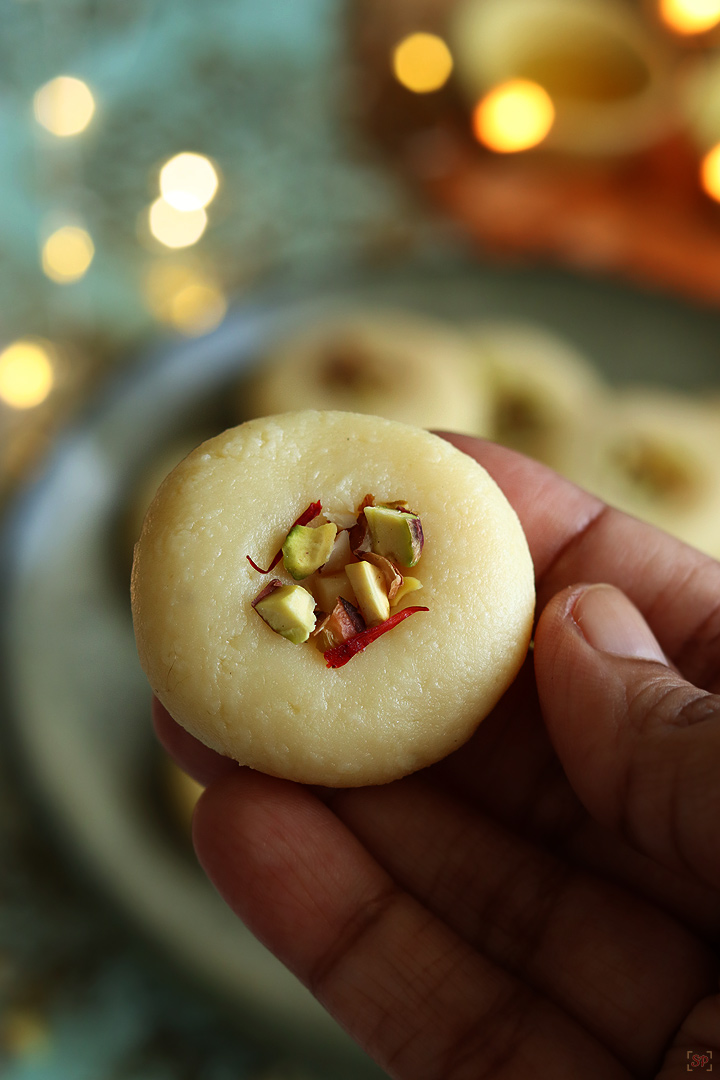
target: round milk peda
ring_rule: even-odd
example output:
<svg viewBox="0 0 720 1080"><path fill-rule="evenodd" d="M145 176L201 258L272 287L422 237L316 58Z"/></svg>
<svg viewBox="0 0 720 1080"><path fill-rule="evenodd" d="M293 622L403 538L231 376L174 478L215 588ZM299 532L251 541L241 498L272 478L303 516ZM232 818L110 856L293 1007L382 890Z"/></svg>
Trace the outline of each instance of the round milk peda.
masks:
<svg viewBox="0 0 720 1080"><path fill-rule="evenodd" d="M243 381L242 406L245 415L259 416L300 409L343 410L382 416L421 427L489 434L489 395L482 372L478 370L470 343L460 331L440 320L413 312L379 308L342 308L305 327L298 327L279 341L250 383Z"/></svg>
<svg viewBox="0 0 720 1080"><path fill-rule="evenodd" d="M534 607L534 574L528 546L517 516L493 480L475 461L428 431L363 414L308 411L252 420L200 445L167 476L148 512L135 553L132 582L133 617L140 660L155 693L178 722L207 745L255 769L301 782L332 786L355 786L388 782L440 759L465 742L515 677L529 647ZM272 577L293 583L281 563L265 577L246 558L267 569L298 515L318 499L330 521L350 522L367 493L379 503L403 500L420 516L425 539L420 561L410 571L423 585L400 605L421 604L430 610L413 613L339 668L330 668L312 639L297 645L273 631L251 604Z"/></svg>

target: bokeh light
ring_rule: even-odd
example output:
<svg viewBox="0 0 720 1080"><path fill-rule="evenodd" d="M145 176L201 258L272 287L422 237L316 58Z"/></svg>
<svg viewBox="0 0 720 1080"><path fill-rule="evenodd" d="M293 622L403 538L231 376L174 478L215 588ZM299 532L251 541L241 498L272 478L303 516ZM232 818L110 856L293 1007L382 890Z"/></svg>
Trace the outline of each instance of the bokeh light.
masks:
<svg viewBox="0 0 720 1080"><path fill-rule="evenodd" d="M166 202L176 209L185 212L196 210L206 206L215 196L218 186L218 175L216 169L208 158L196 153L184 152L175 156L165 163L160 172L160 191Z"/></svg>
<svg viewBox="0 0 720 1080"><path fill-rule="evenodd" d="M529 80L514 79L495 86L477 105L473 113L473 128L476 138L491 150L504 153L518 152L532 148L544 140L554 123L555 111L551 98L540 85Z"/></svg>
<svg viewBox="0 0 720 1080"><path fill-rule="evenodd" d="M203 208L185 211L179 210L161 197L151 205L149 212L149 228L153 236L165 246L176 249L190 246L197 242L203 234L207 225L207 215Z"/></svg>
<svg viewBox="0 0 720 1080"><path fill-rule="evenodd" d="M170 304L170 322L181 332L190 336L197 336L207 333L219 325L227 312L227 302L221 290L210 282L197 281L190 283L176 293Z"/></svg>
<svg viewBox="0 0 720 1080"><path fill-rule="evenodd" d="M194 260L190 262L168 261L164 258L150 265L145 280L145 300L148 308L157 319L190 336L197 336L208 332L220 324L227 311L227 299L213 273Z"/></svg>
<svg viewBox="0 0 720 1080"><path fill-rule="evenodd" d="M414 33L405 38L394 47L392 60L395 77L406 88L416 93L429 93L442 87L447 81L453 69L453 60L450 50L443 39L435 35L427 33Z"/></svg>
<svg viewBox="0 0 720 1080"><path fill-rule="evenodd" d="M700 179L703 190L711 197L715 200L720 202L720 143L705 154L701 162L700 169Z"/></svg>
<svg viewBox="0 0 720 1080"><path fill-rule="evenodd" d="M13 408L22 409L31 408L38 405L47 398L53 386L54 380L54 372L49 349L43 342L28 339L22 339L8 345L0 354L0 399Z"/></svg>
<svg viewBox="0 0 720 1080"><path fill-rule="evenodd" d="M95 102L89 87L82 80L69 76L58 76L42 86L34 95L34 113L38 122L55 136L64 137L75 135L83 131L88 125L95 111Z"/></svg>
<svg viewBox="0 0 720 1080"><path fill-rule="evenodd" d="M660 16L667 26L679 33L688 35L705 32L717 25L720 20L720 0L659 0L659 10Z"/></svg>
<svg viewBox="0 0 720 1080"><path fill-rule="evenodd" d="M42 265L44 273L55 282L63 284L74 282L83 276L88 269L94 256L94 244L88 232L79 226L68 225L55 230L46 240L42 249Z"/></svg>

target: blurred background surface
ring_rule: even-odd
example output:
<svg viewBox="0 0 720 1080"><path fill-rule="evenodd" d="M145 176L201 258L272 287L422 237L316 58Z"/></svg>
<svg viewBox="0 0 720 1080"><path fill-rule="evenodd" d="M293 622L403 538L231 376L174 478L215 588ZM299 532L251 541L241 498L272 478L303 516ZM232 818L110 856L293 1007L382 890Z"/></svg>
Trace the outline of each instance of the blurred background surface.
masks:
<svg viewBox="0 0 720 1080"><path fill-rule="evenodd" d="M202 439L252 415L302 406L351 408L487 435L531 454L612 501L717 556L720 548L720 0L207 0L0 0L0 458L2 677L0 774L0 1073L9 1080L245 1080L291 1080L378 1075L292 979L235 923L195 866L187 832L195 790L165 760L149 734L149 690L135 658L128 598L129 566L144 512L165 472Z"/></svg>

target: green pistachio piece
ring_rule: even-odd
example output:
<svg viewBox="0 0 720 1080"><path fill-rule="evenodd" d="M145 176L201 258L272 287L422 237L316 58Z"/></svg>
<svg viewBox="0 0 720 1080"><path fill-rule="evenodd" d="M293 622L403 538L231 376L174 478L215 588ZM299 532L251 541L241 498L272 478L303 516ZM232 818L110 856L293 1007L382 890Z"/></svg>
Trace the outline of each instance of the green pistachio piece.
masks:
<svg viewBox="0 0 720 1080"><path fill-rule="evenodd" d="M284 567L295 580L302 580L313 573L326 562L332 551L337 533L337 525L328 523L317 527L296 525L290 530L282 547Z"/></svg>
<svg viewBox="0 0 720 1080"><path fill-rule="evenodd" d="M315 601L313 596L300 585L282 585L278 582L272 582L256 599L252 605L265 622L277 633L293 643L298 644L307 641L315 626Z"/></svg>
<svg viewBox="0 0 720 1080"><path fill-rule="evenodd" d="M405 567L412 567L419 561L424 543L423 531L419 515L380 505L366 507L364 513L369 528L371 551Z"/></svg>
<svg viewBox="0 0 720 1080"><path fill-rule="evenodd" d="M389 616L390 608L385 579L382 571L369 562L363 561L357 563L347 564L346 573L353 588L362 615L368 627L373 626L386 620Z"/></svg>

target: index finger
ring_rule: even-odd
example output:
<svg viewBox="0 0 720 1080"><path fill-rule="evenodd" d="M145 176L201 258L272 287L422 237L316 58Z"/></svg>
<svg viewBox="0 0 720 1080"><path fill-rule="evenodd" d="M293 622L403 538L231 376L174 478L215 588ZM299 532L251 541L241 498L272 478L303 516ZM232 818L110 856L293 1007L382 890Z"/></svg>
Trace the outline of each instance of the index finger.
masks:
<svg viewBox="0 0 720 1080"><path fill-rule="evenodd" d="M607 582L621 589L644 614L665 652L689 680L706 689L715 690L720 649L720 563L654 527L610 507L541 464L495 444L467 436L442 433L444 438L479 462L493 476L517 512L527 536L535 567L539 610L559 591L578 582Z"/></svg>

